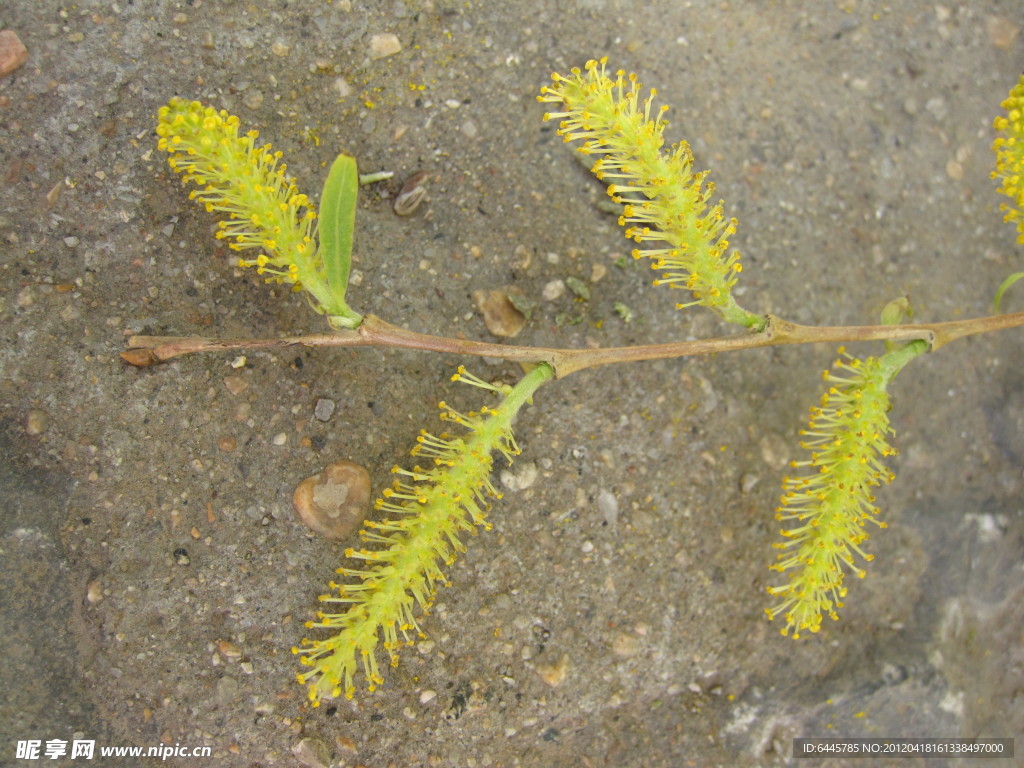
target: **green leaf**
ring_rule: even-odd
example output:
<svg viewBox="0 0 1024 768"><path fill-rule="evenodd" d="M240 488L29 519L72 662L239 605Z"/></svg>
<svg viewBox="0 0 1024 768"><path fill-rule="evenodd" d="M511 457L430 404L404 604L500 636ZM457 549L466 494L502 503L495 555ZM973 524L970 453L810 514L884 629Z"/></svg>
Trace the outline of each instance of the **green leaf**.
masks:
<svg viewBox="0 0 1024 768"><path fill-rule="evenodd" d="M1018 272L1011 275L1005 279L998 289L993 302L993 309L996 314L1000 311L1000 305L1003 294L1016 282L1024 277L1024 272Z"/></svg>
<svg viewBox="0 0 1024 768"><path fill-rule="evenodd" d="M319 236L319 245L325 267L326 277L333 295L343 306L348 283L354 234L355 215L359 181L356 159L348 155L340 154L332 165L324 185L320 203Z"/></svg>
<svg viewBox="0 0 1024 768"><path fill-rule="evenodd" d="M912 317L913 313L909 298L904 296L891 301L882 309L881 318L881 325L898 325L906 318Z"/></svg>

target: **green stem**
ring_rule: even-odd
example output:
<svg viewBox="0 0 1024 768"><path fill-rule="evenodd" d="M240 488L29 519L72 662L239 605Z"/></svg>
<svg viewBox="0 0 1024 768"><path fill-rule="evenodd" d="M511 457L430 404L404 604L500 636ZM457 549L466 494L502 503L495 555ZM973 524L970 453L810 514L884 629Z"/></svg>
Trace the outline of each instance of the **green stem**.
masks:
<svg viewBox="0 0 1024 768"><path fill-rule="evenodd" d="M891 381L910 361L930 350L927 342L923 340L917 340L909 343L884 355L880 359L884 376L887 383Z"/></svg>
<svg viewBox="0 0 1024 768"><path fill-rule="evenodd" d="M723 306L715 306L711 307L724 321L747 328L755 332L762 332L766 327L770 318L766 316L756 314L745 309L738 304L731 293L726 294L727 303Z"/></svg>
<svg viewBox="0 0 1024 768"><path fill-rule="evenodd" d="M555 377L555 369L547 363L541 363L524 376L507 394L500 408L503 410L507 408L509 412L509 421L523 405L531 400L533 394L541 385Z"/></svg>

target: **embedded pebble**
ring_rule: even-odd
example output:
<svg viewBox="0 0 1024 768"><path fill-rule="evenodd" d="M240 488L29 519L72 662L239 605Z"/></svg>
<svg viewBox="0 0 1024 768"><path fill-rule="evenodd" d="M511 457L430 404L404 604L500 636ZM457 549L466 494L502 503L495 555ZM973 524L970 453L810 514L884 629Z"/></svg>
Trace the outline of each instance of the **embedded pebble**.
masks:
<svg viewBox="0 0 1024 768"><path fill-rule="evenodd" d="M336 405L332 399L321 398L316 401L314 408L314 417L319 420L325 422L329 420L335 411Z"/></svg>
<svg viewBox="0 0 1024 768"><path fill-rule="evenodd" d="M945 119L948 113L948 106L943 98L937 96L930 99L926 102L925 109L934 117L936 121L941 121Z"/></svg>
<svg viewBox="0 0 1024 768"><path fill-rule="evenodd" d="M357 531L365 518L370 505L371 483L369 474L365 468L351 461L341 460L326 467L323 472L305 479L297 486L293 495L293 506L303 523L313 531L333 541L344 540Z"/></svg>
<svg viewBox="0 0 1024 768"><path fill-rule="evenodd" d="M37 436L42 434L48 429L49 423L49 416L45 411L38 409L32 409L27 412L25 427L26 433L32 436Z"/></svg>
<svg viewBox="0 0 1024 768"><path fill-rule="evenodd" d="M370 56L374 59L381 59L396 54L402 50L402 45L397 35L390 33L382 33L371 36L370 41Z"/></svg>
<svg viewBox="0 0 1024 768"><path fill-rule="evenodd" d="M769 467L775 470L781 470L789 463L790 445L783 436L776 432L767 432L759 441L760 452L763 460Z"/></svg>
<svg viewBox="0 0 1024 768"><path fill-rule="evenodd" d="M33 286L30 285L23 288L18 294L15 301L16 306L20 308L26 308L33 305L35 301L35 292Z"/></svg>
<svg viewBox="0 0 1024 768"><path fill-rule="evenodd" d="M97 578L88 583L87 587L86 598L89 603L94 604L100 602L103 598L102 584Z"/></svg>
<svg viewBox="0 0 1024 768"><path fill-rule="evenodd" d="M613 654L622 658L628 658L636 655L639 649L639 640L634 636L627 634L619 634L613 640L611 648Z"/></svg>
<svg viewBox="0 0 1024 768"><path fill-rule="evenodd" d="M760 478L756 475L751 473L743 473L740 478L740 489L743 494L749 494L756 486L760 482Z"/></svg>
<svg viewBox="0 0 1024 768"><path fill-rule="evenodd" d="M248 388L249 382L244 378L240 376L229 376L224 378L224 384L225 386L231 394L236 396L240 394Z"/></svg>
<svg viewBox="0 0 1024 768"><path fill-rule="evenodd" d="M705 415L709 414L715 410L718 404L718 396L713 387L711 381L702 376L698 376L700 389L704 397L704 401L700 404L699 415Z"/></svg>
<svg viewBox="0 0 1024 768"><path fill-rule="evenodd" d="M542 298L546 301L554 301L561 297L566 291L566 283L560 279L549 281L544 287L542 293Z"/></svg>
<svg viewBox="0 0 1024 768"><path fill-rule="evenodd" d="M543 681L553 688L562 684L566 679L570 665L569 660L569 656L565 653L557 663L537 667L537 671Z"/></svg>
<svg viewBox="0 0 1024 768"><path fill-rule="evenodd" d="M495 290L478 290L473 292L473 299L489 331L495 336L509 338L518 335L526 325L526 318L510 301L506 292Z"/></svg>
<svg viewBox="0 0 1024 768"><path fill-rule="evenodd" d="M219 703L224 704L231 704L235 703L239 693L240 685L235 679L229 676L224 676L216 683L216 698Z"/></svg>
<svg viewBox="0 0 1024 768"><path fill-rule="evenodd" d="M355 91L353 87L342 77L337 77L332 84L333 89L340 98L345 98L352 95Z"/></svg>
<svg viewBox="0 0 1024 768"><path fill-rule="evenodd" d="M520 491L530 487L535 483L538 476L538 468L534 462L519 464L516 473L508 469L502 470L500 474L501 484L511 491Z"/></svg>
<svg viewBox="0 0 1024 768"><path fill-rule="evenodd" d="M276 446L284 446L287 442L287 433L282 432L275 435L272 439L272 444Z"/></svg>
<svg viewBox="0 0 1024 768"><path fill-rule="evenodd" d="M1020 27L1012 22L1009 18L1003 17L989 16L987 20L987 30L990 42L994 47L1002 49L1010 49L1013 45L1020 31Z"/></svg>
<svg viewBox="0 0 1024 768"><path fill-rule="evenodd" d="M3 77L17 70L27 61L28 55L27 49L13 30L1 30L0 35L0 77Z"/></svg>
<svg viewBox="0 0 1024 768"><path fill-rule="evenodd" d="M300 763L308 768L327 768L331 763L330 751L326 743L318 739L305 737L293 745L291 749L293 755Z"/></svg>
<svg viewBox="0 0 1024 768"><path fill-rule="evenodd" d="M218 640L218 649L221 655L227 658L238 659L243 655L241 648L236 644L232 642L224 640Z"/></svg>
<svg viewBox="0 0 1024 768"><path fill-rule="evenodd" d="M598 509L605 521L610 526L614 526L617 522L619 514L619 505L618 500L614 494L607 490L602 489L599 493L596 502Z"/></svg>
<svg viewBox="0 0 1024 768"><path fill-rule="evenodd" d="M250 89L243 95L243 102L245 106L253 110L259 109L263 104L265 98L263 93L256 89Z"/></svg>

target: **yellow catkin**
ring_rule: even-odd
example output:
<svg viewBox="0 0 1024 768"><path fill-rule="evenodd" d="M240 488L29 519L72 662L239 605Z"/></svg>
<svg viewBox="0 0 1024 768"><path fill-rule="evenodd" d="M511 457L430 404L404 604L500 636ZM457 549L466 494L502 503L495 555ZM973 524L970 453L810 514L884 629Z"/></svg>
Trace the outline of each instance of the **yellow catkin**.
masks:
<svg viewBox="0 0 1024 768"><path fill-rule="evenodd" d="M891 431L887 414L890 406L885 387L896 371L878 358L856 359L843 355L824 376L828 388L819 406L811 408L809 427L802 431L802 447L810 453L807 458L790 463L802 473L785 479L776 519L790 526L780 531L785 540L773 546L781 550L772 569L789 577L788 583L767 588L778 601L766 611L770 619L780 615L786 621L781 634L799 637L802 631L819 632L823 615L836 619L847 589L843 582L847 570L862 578L866 572L855 564L855 555L869 562L873 558L861 546L868 537L868 523L884 528L886 523L879 521L872 488L894 479L882 460L896 453L887 441Z"/></svg>
<svg viewBox="0 0 1024 768"><path fill-rule="evenodd" d="M328 638L302 640L302 647L292 648L308 670L298 676L299 682L308 686L309 699L315 706L322 698L354 697L357 677L362 677L372 692L383 680L376 655L382 646L392 666L398 664L398 650L423 635L416 615L428 613L438 586L447 584L444 571L465 548L462 538L482 527L488 530L487 514L490 499L501 497L490 481L493 452L499 452L509 461L520 452L510 427L517 412L539 386L553 376L553 369L542 363L511 389L491 386L461 369L453 378L506 395L499 406L463 414L441 402L442 420L463 427L463 435L421 433L411 454L425 463L408 470L395 466L396 482L376 501L376 509L384 513L382 520L368 521L360 534L364 546L347 550L345 555L361 565L337 569L347 581L330 585L332 591L319 599L341 610L320 612L306 627L333 632Z"/></svg>
<svg viewBox="0 0 1024 768"><path fill-rule="evenodd" d="M295 290L305 289L315 297L317 310L333 312L333 303L315 241L316 210L307 196L299 192L281 159L282 153L273 151L270 144L256 145L258 131L239 134L239 118L198 102L175 98L158 111L158 148L167 152L170 167L196 186L190 193L191 198L203 204L207 210L225 217L218 225L217 237L228 242L231 249L241 252L259 251L257 256L237 260L240 266L253 268L268 282L292 285Z"/></svg>
<svg viewBox="0 0 1024 768"><path fill-rule="evenodd" d="M991 177L1000 180L999 192L1010 198L1011 203L1002 203L999 209L1005 212L1004 220L1015 224L1018 231L1018 243L1024 243L1024 74L1015 86L1001 105L1007 114L996 117L993 127L1002 134L994 140L992 148L996 155L996 168Z"/></svg>
<svg viewBox="0 0 1024 768"><path fill-rule="evenodd" d="M655 91L641 101L641 86L635 75L618 70L613 77L608 74L605 59L587 62L583 69L573 68L568 77L553 73L551 84L542 88L538 100L562 105L561 109L545 114L545 119L559 119L558 133L567 142L580 140L579 152L596 157L591 171L609 184L607 193L624 208L619 221L627 238L653 246L632 251L635 258L646 258L660 274L655 284L688 290L694 299L680 307L698 304L714 309L727 321L753 327L763 319L738 307L731 293L742 269L738 251L728 249L728 238L736 229L736 219L725 217L721 201L708 206L715 185L705 182L707 173L692 171L692 152L684 141L663 152L666 106L654 108Z"/></svg>

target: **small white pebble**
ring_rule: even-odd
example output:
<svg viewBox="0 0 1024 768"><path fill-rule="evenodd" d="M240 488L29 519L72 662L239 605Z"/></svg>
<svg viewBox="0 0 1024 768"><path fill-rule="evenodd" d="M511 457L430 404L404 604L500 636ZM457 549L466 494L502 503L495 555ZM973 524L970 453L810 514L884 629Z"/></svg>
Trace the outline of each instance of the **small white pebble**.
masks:
<svg viewBox="0 0 1024 768"><path fill-rule="evenodd" d="M566 287L565 283L560 279L549 281L544 287L542 293L542 298L546 301L553 301L561 297L565 293Z"/></svg>
<svg viewBox="0 0 1024 768"><path fill-rule="evenodd" d="M510 470L505 469L500 472L500 480L503 486L514 492L524 490L533 486L537 479L539 472L535 464L530 462L521 465L515 473Z"/></svg>
<svg viewBox="0 0 1024 768"><path fill-rule="evenodd" d="M370 56L374 59L379 59L387 57L397 53L402 50L402 45L397 35L390 33L374 34L370 39Z"/></svg>
<svg viewBox="0 0 1024 768"><path fill-rule="evenodd" d="M333 82L332 86L337 95L341 98L345 98L351 95L355 92L353 87L342 77L338 77Z"/></svg>
<svg viewBox="0 0 1024 768"><path fill-rule="evenodd" d="M421 704L427 704L431 701L437 696L436 691L428 689L421 692L419 700Z"/></svg>
<svg viewBox="0 0 1024 768"><path fill-rule="evenodd" d="M102 583L97 579L96 579L89 582L87 586L87 592L86 596L89 603L94 604L99 602L104 598L102 587Z"/></svg>
<svg viewBox="0 0 1024 768"><path fill-rule="evenodd" d="M25 423L25 428L27 435L36 436L43 434L48 429L49 423L49 416L45 411L38 409L30 409L27 415Z"/></svg>
<svg viewBox="0 0 1024 768"><path fill-rule="evenodd" d="M282 446L286 444L287 440L287 434L283 432L276 434L272 439L272 443L276 446Z"/></svg>

